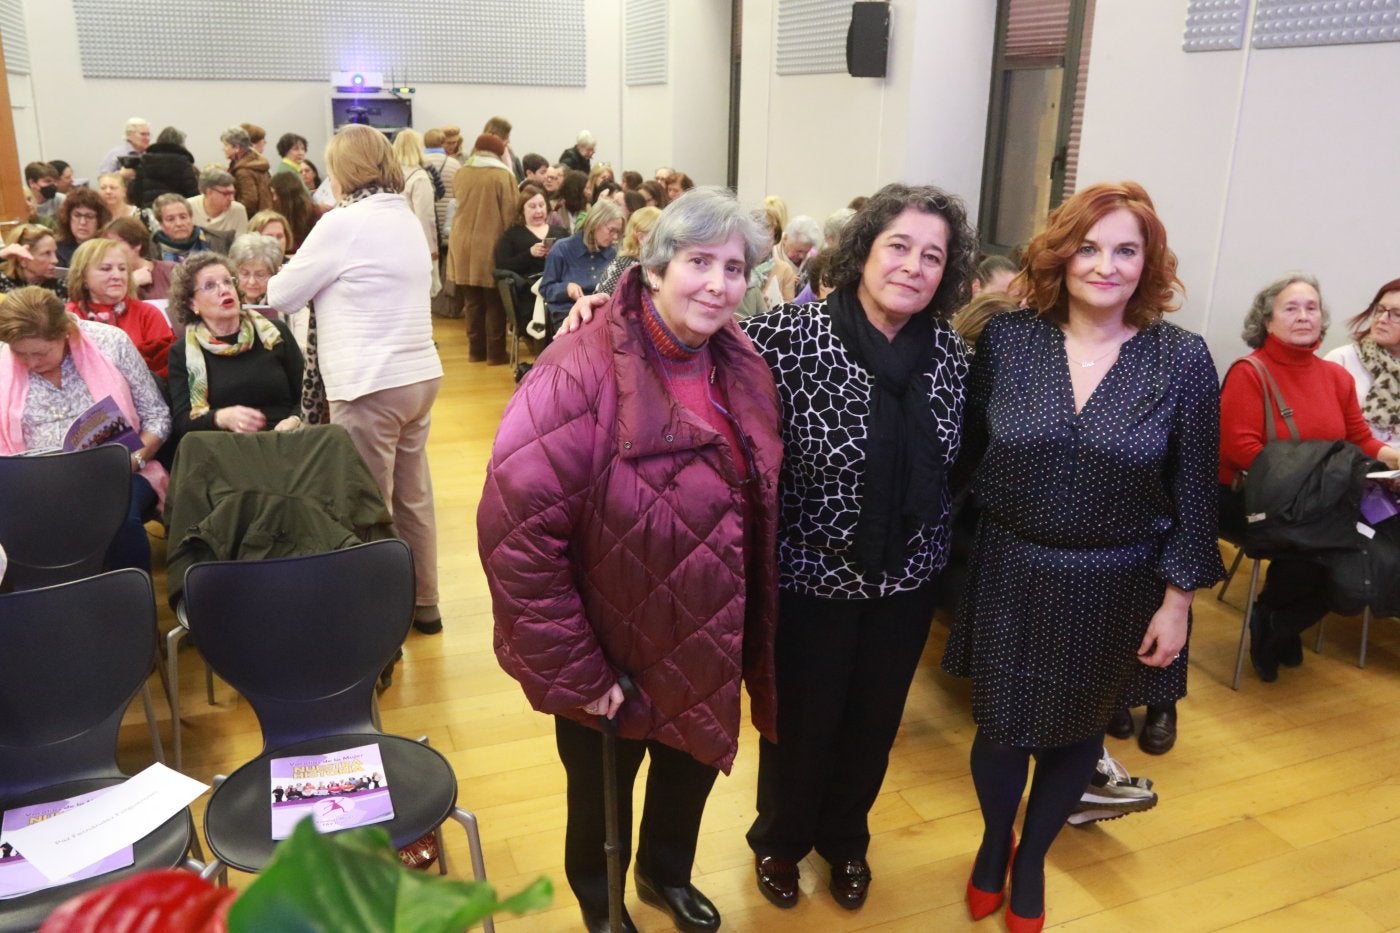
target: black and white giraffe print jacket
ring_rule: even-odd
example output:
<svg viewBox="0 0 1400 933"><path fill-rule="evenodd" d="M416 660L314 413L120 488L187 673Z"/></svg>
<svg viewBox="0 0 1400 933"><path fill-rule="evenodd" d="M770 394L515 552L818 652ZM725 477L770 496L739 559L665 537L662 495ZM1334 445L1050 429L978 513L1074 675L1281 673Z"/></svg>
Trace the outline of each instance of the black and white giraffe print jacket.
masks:
<svg viewBox="0 0 1400 933"><path fill-rule="evenodd" d="M859 514L871 377L848 354L832 332L824 301L805 305L785 305L742 322L743 329L772 370L780 397L784 457L781 475L778 561L782 588L812 596L837 599L875 598L911 590L927 582L942 569L948 557L950 496L947 482L927 493L941 498L937 519L912 534L909 559L901 574L864 574L847 560ZM958 453L968 363L965 345L945 322L937 322L930 352L935 362L930 402L944 446L946 466L950 471Z"/></svg>

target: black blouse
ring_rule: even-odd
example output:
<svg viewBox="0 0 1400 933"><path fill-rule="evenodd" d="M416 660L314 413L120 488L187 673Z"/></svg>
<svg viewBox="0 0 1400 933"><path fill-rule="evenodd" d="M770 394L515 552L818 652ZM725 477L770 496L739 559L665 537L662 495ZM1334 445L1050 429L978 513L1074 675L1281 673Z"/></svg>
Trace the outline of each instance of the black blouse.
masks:
<svg viewBox="0 0 1400 933"><path fill-rule="evenodd" d="M547 257L534 257L529 250L543 241L522 225L516 224L503 233L497 245L495 262L497 268L513 271L528 279L543 274ZM545 238L561 239L570 236L569 232L560 227L551 225Z"/></svg>
<svg viewBox="0 0 1400 933"><path fill-rule="evenodd" d="M272 322L282 336L281 342L269 351L257 339L245 353L233 356L222 356L205 352L204 358L208 379L209 412L198 418L190 418L190 400L185 341L177 340L170 346L168 375L172 417L175 435L198 430L219 430L214 417L218 408L239 405L260 409L266 420L265 430L271 430L283 419L300 413L303 361L301 351L286 324L279 320Z"/></svg>

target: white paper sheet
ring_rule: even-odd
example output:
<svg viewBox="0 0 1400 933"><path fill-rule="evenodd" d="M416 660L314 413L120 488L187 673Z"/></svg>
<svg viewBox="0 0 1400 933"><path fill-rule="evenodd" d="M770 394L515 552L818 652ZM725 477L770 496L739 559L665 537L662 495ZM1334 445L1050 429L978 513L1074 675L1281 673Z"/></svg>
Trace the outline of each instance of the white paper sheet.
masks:
<svg viewBox="0 0 1400 933"><path fill-rule="evenodd" d="M7 839L43 874L54 882L67 877L146 836L210 788L206 785L157 763L93 801L28 827L13 831Z"/></svg>

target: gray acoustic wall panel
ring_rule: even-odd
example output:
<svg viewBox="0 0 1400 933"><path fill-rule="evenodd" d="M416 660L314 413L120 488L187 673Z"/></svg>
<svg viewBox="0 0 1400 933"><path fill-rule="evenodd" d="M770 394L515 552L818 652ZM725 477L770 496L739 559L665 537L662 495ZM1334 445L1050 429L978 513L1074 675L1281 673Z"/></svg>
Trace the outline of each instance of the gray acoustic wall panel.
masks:
<svg viewBox="0 0 1400 933"><path fill-rule="evenodd" d="M1400 41L1400 0L1324 0L1320 2L1298 2L1294 0L1257 0L1252 42L1256 49Z"/></svg>
<svg viewBox="0 0 1400 933"><path fill-rule="evenodd" d="M327 81L333 71L381 72L389 82L462 83L585 87L585 0L296 0L141 0L74 0L83 76L90 78L277 80Z"/></svg>
<svg viewBox="0 0 1400 933"><path fill-rule="evenodd" d="M627 0L624 15L624 81L627 86L666 85L668 78L668 21L666 0Z"/></svg>
<svg viewBox="0 0 1400 933"><path fill-rule="evenodd" d="M846 36L851 18L851 0L778 0L776 67L778 75L788 75L846 72Z"/></svg>
<svg viewBox="0 0 1400 933"><path fill-rule="evenodd" d="M23 0L0 0L0 35L3 39L3 47L6 71L18 74L29 74L31 70L28 44L23 12Z"/></svg>
<svg viewBox="0 0 1400 933"><path fill-rule="evenodd" d="M1183 40L1183 50L1189 52L1235 50L1243 48L1248 9L1248 0L1189 0Z"/></svg>

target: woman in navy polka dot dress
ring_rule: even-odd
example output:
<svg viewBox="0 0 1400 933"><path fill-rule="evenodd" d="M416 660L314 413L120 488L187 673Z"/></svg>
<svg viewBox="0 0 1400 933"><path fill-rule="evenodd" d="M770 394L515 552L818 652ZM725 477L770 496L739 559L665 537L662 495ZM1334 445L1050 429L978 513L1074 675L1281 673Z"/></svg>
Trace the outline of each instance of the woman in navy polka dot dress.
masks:
<svg viewBox="0 0 1400 933"><path fill-rule="evenodd" d="M996 316L984 329L970 375L964 446L982 454L973 489L983 507L965 599L944 655L944 669L973 680L973 714L979 729L972 749L972 773L984 819L984 837L966 890L969 909L976 919L998 910L1009 871L1008 923L1014 933L1041 929L1044 919L1044 858L1092 775L1101 751L1105 724L1124 701L1148 694L1169 703L1184 694L1192 591L1215 582L1223 573L1216 542L1216 477L1219 415L1216 373L1203 339L1161 319L1173 306L1176 263L1150 198L1137 183L1092 186L1064 202L1028 248L1025 268L1013 287L1036 309ZM1018 848L1012 828L1033 755L1038 762Z"/></svg>

